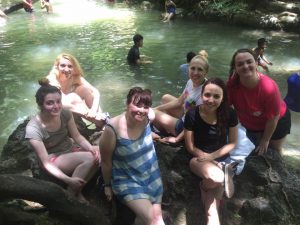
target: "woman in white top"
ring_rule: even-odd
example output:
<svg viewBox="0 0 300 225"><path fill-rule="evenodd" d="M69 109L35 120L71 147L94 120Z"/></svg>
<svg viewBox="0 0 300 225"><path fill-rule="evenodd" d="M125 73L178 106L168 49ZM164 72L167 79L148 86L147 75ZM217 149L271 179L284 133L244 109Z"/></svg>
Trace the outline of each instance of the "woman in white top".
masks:
<svg viewBox="0 0 300 225"><path fill-rule="evenodd" d="M63 106L69 108L73 112L93 123L98 127L102 128L105 123L106 117L107 114L103 113L100 104L100 95L99 91L86 80L83 76L83 71L80 65L75 57L70 54L62 53L57 56L52 69L47 77L49 80L51 85L55 86L61 89L62 93L62 102Z"/></svg>
<svg viewBox="0 0 300 225"><path fill-rule="evenodd" d="M179 142L184 139L183 126L183 122L185 113L190 109L202 103L201 94L202 86L206 80L209 68L206 51L202 51L206 53L205 55L198 55L193 58L190 63L189 68L189 79L184 90L182 94L177 98L169 94L164 95L162 98L162 104L154 108L155 112L155 119L153 122L154 126L160 131L166 134L164 138L160 138L158 135L154 135L154 138L158 138L163 142L175 143Z"/></svg>

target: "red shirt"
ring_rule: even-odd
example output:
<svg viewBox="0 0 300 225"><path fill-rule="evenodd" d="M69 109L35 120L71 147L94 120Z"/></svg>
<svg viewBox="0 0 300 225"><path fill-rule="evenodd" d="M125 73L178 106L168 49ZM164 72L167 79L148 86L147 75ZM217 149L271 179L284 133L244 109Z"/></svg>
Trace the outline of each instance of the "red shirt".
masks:
<svg viewBox="0 0 300 225"><path fill-rule="evenodd" d="M237 111L238 117L240 121L248 130L257 131L262 131L265 129L266 123L268 120L279 114L281 118L285 114L286 110L286 103L282 100L280 92L277 85L274 80L265 75L258 73L259 81L257 85L253 88L247 88L239 83L241 82L235 83L232 78L228 81L228 88L229 98L231 103Z"/></svg>

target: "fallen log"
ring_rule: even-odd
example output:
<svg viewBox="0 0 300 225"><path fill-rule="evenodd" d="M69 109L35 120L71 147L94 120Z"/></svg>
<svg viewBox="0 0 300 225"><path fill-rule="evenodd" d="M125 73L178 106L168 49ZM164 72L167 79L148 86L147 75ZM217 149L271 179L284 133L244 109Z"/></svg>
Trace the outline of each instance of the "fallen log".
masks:
<svg viewBox="0 0 300 225"><path fill-rule="evenodd" d="M40 180L30 177L20 175L10 174L0 175L0 201L3 201L11 199L22 199L40 203L48 209L50 213L58 217L65 218L74 222L79 225L106 225L110 224L108 219L100 209L96 207L91 205L83 204L68 196L66 191L55 183Z"/></svg>

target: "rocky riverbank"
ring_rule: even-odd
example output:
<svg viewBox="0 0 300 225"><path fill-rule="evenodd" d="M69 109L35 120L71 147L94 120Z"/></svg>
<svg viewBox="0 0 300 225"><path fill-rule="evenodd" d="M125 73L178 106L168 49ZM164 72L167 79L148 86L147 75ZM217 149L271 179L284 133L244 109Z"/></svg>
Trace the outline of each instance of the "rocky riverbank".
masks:
<svg viewBox="0 0 300 225"><path fill-rule="evenodd" d="M0 158L0 224L13 224L82 225L109 225L117 218L119 222L114 224L129 225L133 216L131 212L122 206L116 215L116 203L111 204L106 201L103 192L101 175L100 171L85 190L85 194L91 205L83 205L69 198L61 187L53 182L49 183L47 176L41 175L36 167L33 151L29 148L27 143L24 139L25 128L27 120L13 132L4 148ZM222 225L240 224L245 225L255 225L259 224L268 225L293 225L300 224L300 214L297 210L300 206L300 177L292 170L287 168L284 161L276 154L271 151L267 156L250 156L242 173L235 177L236 192L233 198L224 200L222 206ZM162 204L166 225L194 225L205 224L203 210L200 198L199 179L189 171L189 156L183 145L171 146L159 143L155 143L163 180L164 192Z"/></svg>

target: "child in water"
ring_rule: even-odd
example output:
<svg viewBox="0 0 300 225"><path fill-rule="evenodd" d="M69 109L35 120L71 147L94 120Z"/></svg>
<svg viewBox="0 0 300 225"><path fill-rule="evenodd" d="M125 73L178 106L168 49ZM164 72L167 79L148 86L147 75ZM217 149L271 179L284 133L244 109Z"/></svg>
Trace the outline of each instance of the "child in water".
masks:
<svg viewBox="0 0 300 225"><path fill-rule="evenodd" d="M169 0L166 0L165 3L165 8L166 12L164 17L162 21L165 22L167 22L174 18L174 17L176 13L176 5L173 1Z"/></svg>

